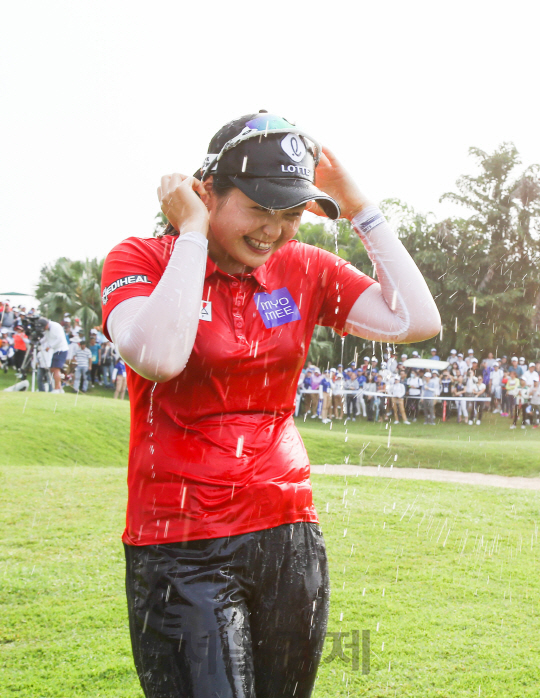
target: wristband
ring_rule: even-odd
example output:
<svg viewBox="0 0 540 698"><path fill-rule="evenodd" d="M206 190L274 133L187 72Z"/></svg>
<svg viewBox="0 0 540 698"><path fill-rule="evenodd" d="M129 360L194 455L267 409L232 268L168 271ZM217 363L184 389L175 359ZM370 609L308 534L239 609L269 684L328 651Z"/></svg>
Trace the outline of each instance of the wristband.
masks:
<svg viewBox="0 0 540 698"><path fill-rule="evenodd" d="M366 235L375 227L387 221L386 220L383 214L377 206L369 206L355 216L352 222L354 226L362 233Z"/></svg>
<svg viewBox="0 0 540 698"><path fill-rule="evenodd" d="M175 243L175 247L180 240L189 241L193 242L206 251L208 246L208 241L206 237L201 233L197 231L191 231L178 236L178 237Z"/></svg>

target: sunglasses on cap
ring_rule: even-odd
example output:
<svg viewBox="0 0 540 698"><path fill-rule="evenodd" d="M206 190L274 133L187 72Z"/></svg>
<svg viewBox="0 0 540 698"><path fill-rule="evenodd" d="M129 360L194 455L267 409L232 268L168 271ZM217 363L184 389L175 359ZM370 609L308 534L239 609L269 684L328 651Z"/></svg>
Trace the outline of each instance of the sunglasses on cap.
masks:
<svg viewBox="0 0 540 698"><path fill-rule="evenodd" d="M290 133L297 134L306 140L307 144L313 155L315 168L319 163L322 151L320 144L312 137L283 118L272 114L263 113L247 122L245 126L239 134L226 142L223 146L218 154L207 154L203 163L201 170L202 174L201 179L203 181L217 169L217 165L225 153L244 141L256 137L262 138L271 135Z"/></svg>

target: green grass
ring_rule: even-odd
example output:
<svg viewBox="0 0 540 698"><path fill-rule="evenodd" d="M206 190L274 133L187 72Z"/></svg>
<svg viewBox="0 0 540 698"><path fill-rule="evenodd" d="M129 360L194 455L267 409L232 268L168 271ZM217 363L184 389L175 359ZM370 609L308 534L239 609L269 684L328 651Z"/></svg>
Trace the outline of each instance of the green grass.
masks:
<svg viewBox="0 0 540 698"><path fill-rule="evenodd" d="M540 647L540 586L538 580L538 519L540 503L539 493L513 492L467 486L365 478L314 477L316 500L327 542L332 573L332 600L329 630L371 630L371 673L366 676L352 671L347 663L336 660L324 664L319 676L317 696L356 696L538 696L540 677L537 658Z"/></svg>
<svg viewBox="0 0 540 698"><path fill-rule="evenodd" d="M451 696L538 696L540 677L537 660L540 644L538 553L539 493L413 481L313 476L315 497L327 543L333 585L329 633L371 630L371 674L363 675L342 659L321 663L315 696L319 698L338 696ZM0 393L0 641L0 696L63 698L72 696L142 698L132 661L123 584L124 568L120 536L124 526L129 404L93 396ZM311 420L297 420L313 463L355 463L429 467L520 475L539 475L537 430L509 431L509 421L489 414L480 428L449 423L430 428L419 425L386 427L361 421L329 427ZM329 658L333 640L328 639L323 658Z"/></svg>
<svg viewBox="0 0 540 698"><path fill-rule="evenodd" d="M22 392L18 393L0 393L0 421L3 426L0 436L0 465L46 465L125 466L127 462L129 430L129 401L108 400L87 395L34 393Z"/></svg>
<svg viewBox="0 0 540 698"><path fill-rule="evenodd" d="M10 368L7 374L0 370L0 392L18 382L14 369ZM90 388L90 395L97 397L113 398L114 394L114 390L98 385L96 385ZM74 392L71 387L66 387L65 389L67 393L74 394ZM31 386L31 375L30 373L27 376ZM36 378L36 392L37 390L37 376ZM127 401L127 393L125 398Z"/></svg>
<svg viewBox="0 0 540 698"><path fill-rule="evenodd" d="M296 420L313 464L344 463L404 467L423 467L507 475L540 476L540 430L509 430L510 421L497 415L487 414L481 426L458 425L454 420L431 428L420 424L390 426L362 421L343 423L335 421L331 429L317 420ZM129 403L103 399L91 395L26 393L0 393L0 418L3 428L0 434L0 464L37 465L73 465L122 466L126 464L129 426Z"/></svg>
<svg viewBox="0 0 540 698"><path fill-rule="evenodd" d="M316 698L340 696L400 697L538 696L540 637L538 563L538 527L540 500L539 493L410 481L313 476L315 496L327 544L331 570L332 596L329 632L371 630L371 674L363 675L341 658L327 663L333 645L327 641L315 691ZM12 466L0 468L0 525L3 532L0 553L0 695L47 698L86 697L143 698L132 663L123 585L124 567L120 535L123 528L126 491L125 468Z"/></svg>
<svg viewBox="0 0 540 698"><path fill-rule="evenodd" d="M438 423L434 428L418 422L409 426L378 423L369 423L365 420L343 423L336 420L331 427L314 420L296 420L312 464L339 464L344 463L385 466L393 463L395 467L423 467L514 476L540 477L540 429L510 430L511 420L489 413L484 415L481 426L457 424L455 417L445 423Z"/></svg>

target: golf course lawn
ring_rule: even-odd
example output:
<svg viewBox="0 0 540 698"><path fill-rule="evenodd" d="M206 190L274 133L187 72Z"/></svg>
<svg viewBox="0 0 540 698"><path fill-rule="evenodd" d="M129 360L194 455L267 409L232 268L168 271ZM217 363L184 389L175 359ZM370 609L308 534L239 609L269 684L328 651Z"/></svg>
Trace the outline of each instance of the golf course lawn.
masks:
<svg viewBox="0 0 540 698"><path fill-rule="evenodd" d="M368 422L364 420L344 423L336 420L330 427L316 420L297 418L296 422L306 446L312 464L341 463L403 467L422 467L517 476L540 476L540 429L510 430L511 421L498 415L485 414L482 425L456 424L455 416L448 422L431 427L418 423L409 426ZM81 394L13 393L0 393L0 419L4 429L0 434L0 464L33 465L48 465L125 466L127 459L129 420L129 403Z"/></svg>
<svg viewBox="0 0 540 698"><path fill-rule="evenodd" d="M540 517L540 492L416 481L313 475L314 495L327 545L331 572L332 597L328 634L314 695L318 698L338 696L495 696L539 696L540 604L538 529ZM92 396L0 394L0 531L0 696L35 697L101 696L143 698L132 663L123 584L123 551L120 539L125 514L128 404ZM538 475L540 446L537 430L509 431L507 420L489 415L481 428L442 423L433 428L417 425L393 427L362 422L328 426L298 422L313 463L352 463L432 467L516 475ZM362 674L362 631L370 632L369 673ZM351 660L358 631L359 668L353 667ZM339 631L343 632L343 658L338 650Z"/></svg>

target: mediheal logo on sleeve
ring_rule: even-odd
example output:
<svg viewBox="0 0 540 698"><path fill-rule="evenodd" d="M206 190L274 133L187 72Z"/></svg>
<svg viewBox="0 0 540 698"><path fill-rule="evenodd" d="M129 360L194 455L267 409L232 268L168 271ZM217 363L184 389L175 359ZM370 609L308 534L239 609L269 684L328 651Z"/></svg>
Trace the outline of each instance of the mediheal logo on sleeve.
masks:
<svg viewBox="0 0 540 698"><path fill-rule="evenodd" d="M103 290L102 300L102 304L105 305L108 301L108 296L113 292L126 285L137 283L153 283L148 279L147 275L129 275L115 281Z"/></svg>
<svg viewBox="0 0 540 698"><path fill-rule="evenodd" d="M257 293L254 297L257 308L267 329L275 327L301 319L300 313L296 304L287 288L285 287L269 293Z"/></svg>

